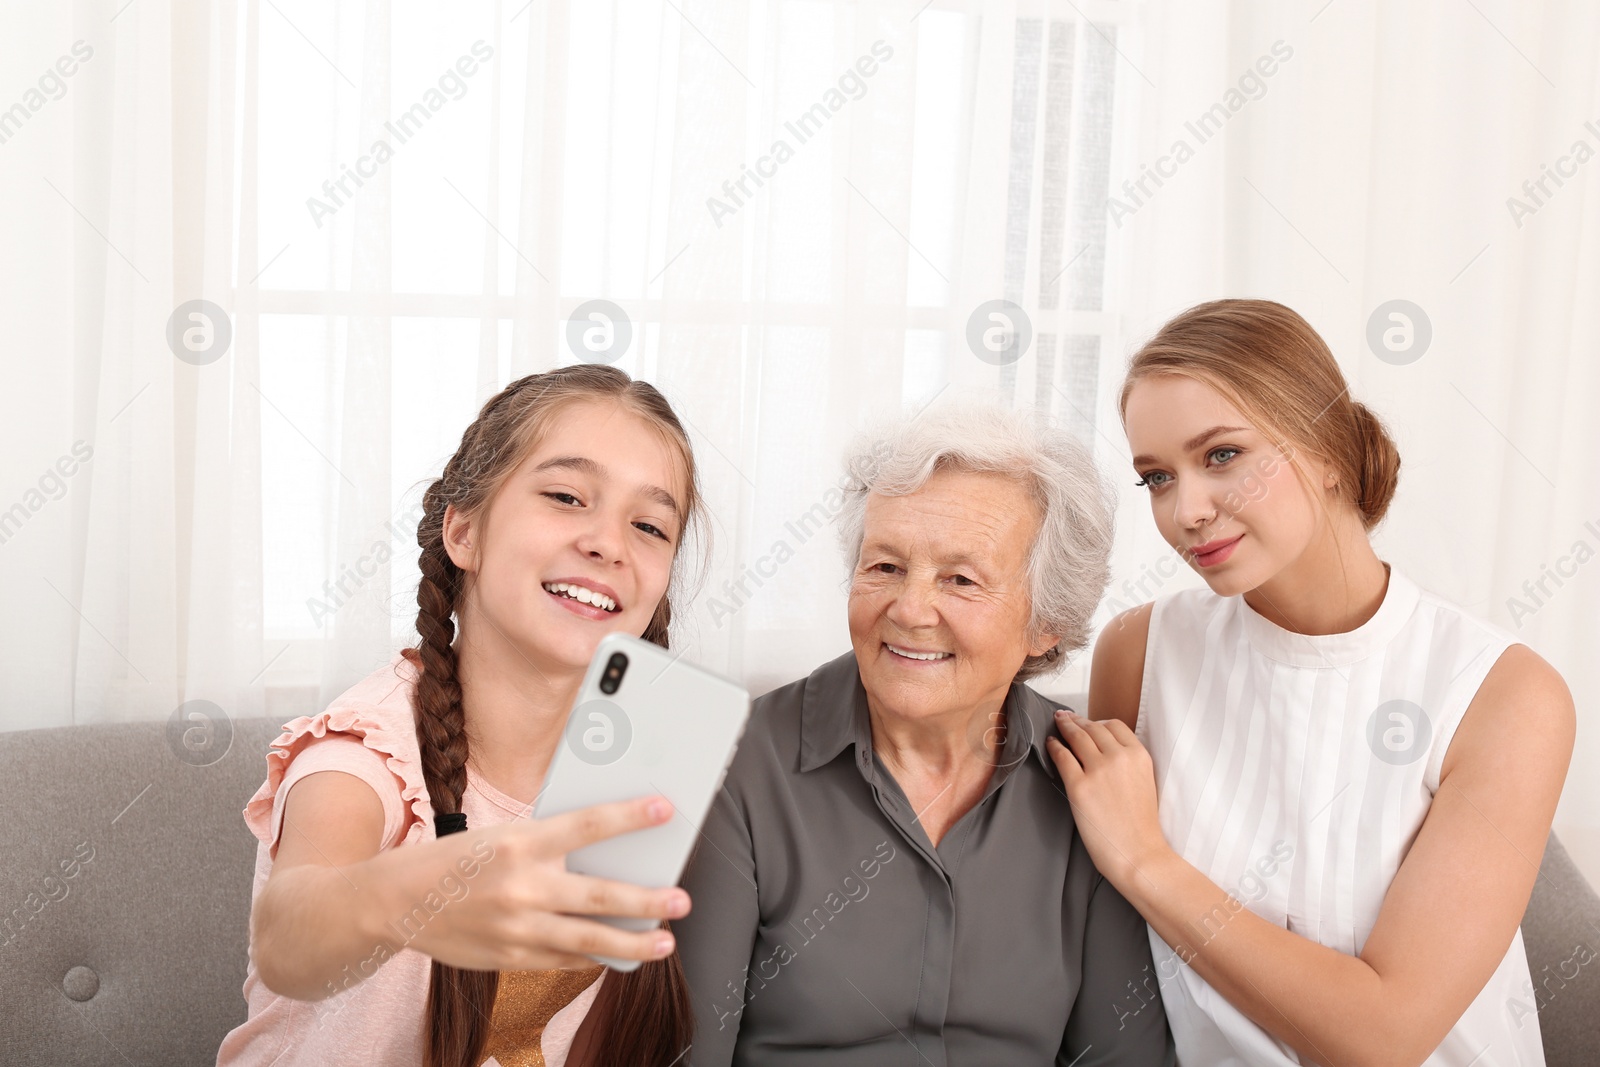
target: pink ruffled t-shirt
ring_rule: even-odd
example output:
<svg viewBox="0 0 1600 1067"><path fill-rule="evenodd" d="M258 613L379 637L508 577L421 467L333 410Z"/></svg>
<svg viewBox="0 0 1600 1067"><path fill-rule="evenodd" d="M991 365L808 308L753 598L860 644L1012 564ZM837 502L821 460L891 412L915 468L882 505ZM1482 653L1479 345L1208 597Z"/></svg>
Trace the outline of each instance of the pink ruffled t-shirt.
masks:
<svg viewBox="0 0 1600 1067"><path fill-rule="evenodd" d="M289 721L266 755L268 776L244 809L244 819L258 841L252 896L252 905L271 874L287 794L294 783L313 772L336 770L354 775L373 787L385 810L381 850L433 839L433 814L421 767L411 700L418 670L399 652L391 661L334 700L324 712ZM218 1052L217 1067L289 1067L349 1063L413 1067L421 1063L431 958L405 947L368 976L321 1002L299 1001L277 995L260 982L252 956L243 988L249 1018L226 1036ZM486 827L531 814L529 808L477 778L470 766L462 806L471 827ZM578 1028L599 990L599 979L548 1021L540 1044L547 1067L563 1067ZM498 1067L492 1056L485 1067Z"/></svg>

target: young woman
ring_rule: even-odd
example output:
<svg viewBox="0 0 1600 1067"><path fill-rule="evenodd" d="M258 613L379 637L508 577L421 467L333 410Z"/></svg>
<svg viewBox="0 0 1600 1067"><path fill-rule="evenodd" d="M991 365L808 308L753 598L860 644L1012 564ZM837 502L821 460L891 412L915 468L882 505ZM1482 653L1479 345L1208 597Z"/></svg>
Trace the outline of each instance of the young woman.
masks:
<svg viewBox="0 0 1600 1067"><path fill-rule="evenodd" d="M566 873L564 854L597 840L664 822L673 814L659 796L538 821L526 818L563 731L568 711L599 638L618 630L667 646L671 588L686 527L704 522L689 438L657 390L608 366L580 365L521 379L489 400L424 498L417 625L421 640L315 715L290 721L268 755L268 778L244 811L259 844L252 910L251 964L244 986L250 1016L220 1046L218 1065L357 1063L457 1067L587 1064L668 1066L689 1045L692 1016L671 932L625 933L583 915L681 918L690 906L682 889L650 890ZM630 973L606 973L586 957L594 954L649 961Z"/></svg>
<svg viewBox="0 0 1600 1067"><path fill-rule="evenodd" d="M1575 729L1573 701L1559 674L1525 645L1420 587L1376 554L1367 534L1382 519L1397 484L1399 455L1372 411L1354 401L1326 344L1299 315L1276 303L1228 299L1197 306L1168 323L1133 359L1120 399L1125 429L1161 535L1210 586L1169 595L1117 617L1095 647L1087 718L1058 717L1065 741L1050 746L1095 864L1147 920L1164 1003L1182 1062L1196 1065L1425 1064L1453 1067L1544 1064L1520 927L1569 762Z"/></svg>

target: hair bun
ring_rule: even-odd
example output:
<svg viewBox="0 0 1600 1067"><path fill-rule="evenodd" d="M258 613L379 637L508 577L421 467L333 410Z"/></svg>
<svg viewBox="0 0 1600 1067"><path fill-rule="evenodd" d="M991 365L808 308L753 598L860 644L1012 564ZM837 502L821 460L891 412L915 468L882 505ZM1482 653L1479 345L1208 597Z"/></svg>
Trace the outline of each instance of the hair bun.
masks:
<svg viewBox="0 0 1600 1067"><path fill-rule="evenodd" d="M1352 402L1352 412L1360 443L1361 459L1358 485L1355 489L1355 502L1368 529L1381 522L1397 490L1401 462L1397 447L1381 420L1363 402Z"/></svg>

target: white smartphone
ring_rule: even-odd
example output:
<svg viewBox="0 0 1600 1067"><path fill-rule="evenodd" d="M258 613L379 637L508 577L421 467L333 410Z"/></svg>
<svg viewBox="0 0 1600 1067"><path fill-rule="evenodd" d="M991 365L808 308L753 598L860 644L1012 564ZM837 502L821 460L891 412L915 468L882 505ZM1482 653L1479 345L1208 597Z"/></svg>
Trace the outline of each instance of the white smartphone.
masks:
<svg viewBox="0 0 1600 1067"><path fill-rule="evenodd" d="M539 819L599 804L659 794L671 801L676 812L669 823L613 837L567 854L567 869L574 872L657 889L677 884L747 722L751 696L742 686L696 666L656 645L626 634L610 633L600 639L532 814ZM646 931L658 924L646 918L595 917L622 930ZM619 972L635 969L640 961L594 957Z"/></svg>

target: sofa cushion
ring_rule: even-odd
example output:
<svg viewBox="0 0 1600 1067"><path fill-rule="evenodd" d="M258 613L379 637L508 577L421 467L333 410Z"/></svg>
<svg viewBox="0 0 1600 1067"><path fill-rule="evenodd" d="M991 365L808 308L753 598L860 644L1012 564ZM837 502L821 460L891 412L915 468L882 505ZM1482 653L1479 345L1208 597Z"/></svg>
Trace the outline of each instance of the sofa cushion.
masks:
<svg viewBox="0 0 1600 1067"><path fill-rule="evenodd" d="M248 921L256 842L241 819L242 808L266 775L264 752L281 724L267 719L229 721L213 713L210 725L191 717L168 723L109 724L15 732L0 736L0 1001L4 1004L0 1058L5 1065L212 1065L222 1037L246 1016L241 988L247 967Z"/></svg>
<svg viewBox="0 0 1600 1067"><path fill-rule="evenodd" d="M1583 876L1555 834L1550 836L1522 928L1533 989L1526 1003L1514 1006L1522 1019L1529 1008L1536 1008L1548 1067L1589 1067L1600 1062L1600 897Z"/></svg>
<svg viewBox="0 0 1600 1067"><path fill-rule="evenodd" d="M211 720L178 718L171 722L79 726L0 734L0 1028L0 1063L8 1067L160 1065L166 1067L211 1067L224 1034L244 1019L250 897L256 842L241 818L242 809L266 775L265 750L280 733L279 719L226 720L218 710ZM1592 1067L1600 1040L1600 901L1553 834L1522 926L1548 1067Z"/></svg>

